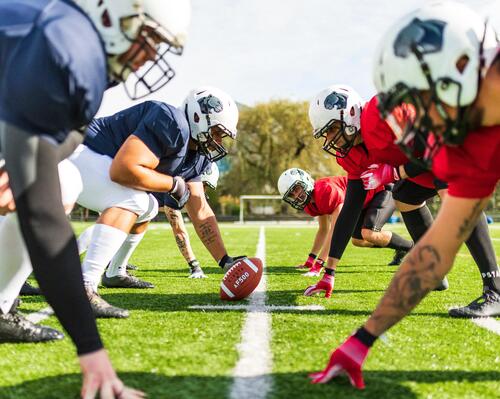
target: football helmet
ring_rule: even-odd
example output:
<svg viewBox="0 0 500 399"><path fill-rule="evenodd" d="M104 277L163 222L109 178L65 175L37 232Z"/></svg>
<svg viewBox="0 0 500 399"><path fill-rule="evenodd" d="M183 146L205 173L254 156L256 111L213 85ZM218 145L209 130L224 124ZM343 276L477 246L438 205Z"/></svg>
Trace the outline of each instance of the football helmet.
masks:
<svg viewBox="0 0 500 399"><path fill-rule="evenodd" d="M283 172L278 179L278 189L283 200L294 208L302 211L311 200L314 188L314 181L310 175L302 169L296 168L292 168Z"/></svg>
<svg viewBox="0 0 500 399"><path fill-rule="evenodd" d="M87 14L93 22L103 41L108 58L109 71L111 81L118 82L125 82L125 90L131 99L141 98L159 89L169 82L176 75L167 60L167 54L172 53L178 55L182 53L187 35L187 31L190 20L190 0L74 0ZM133 76L128 80L129 75Z"/></svg>
<svg viewBox="0 0 500 399"><path fill-rule="evenodd" d="M236 139L239 113L235 102L228 94L221 90L213 87L206 86L192 90L187 96L182 104L182 108L188 121L191 135L192 138L197 142L199 150L202 153L212 162L218 161L227 155L227 150L223 143L224 138Z"/></svg>
<svg viewBox="0 0 500 399"><path fill-rule="evenodd" d="M324 137L323 149L330 154L336 157L341 158L345 157L353 146L358 133L360 129L360 119L363 102L358 93L353 89L346 85L333 85L323 90L314 97L309 106L309 118L312 125L314 138L318 139ZM332 131L336 132L328 139L328 133Z"/></svg>
<svg viewBox="0 0 500 399"><path fill-rule="evenodd" d="M219 176L219 169L216 163L212 162L209 167L206 171L202 173L201 177L201 181L206 185L211 188L211 189L216 190L218 182Z"/></svg>
<svg viewBox="0 0 500 399"><path fill-rule="evenodd" d="M382 114L390 124L390 116L394 109L404 104L410 104L416 110L414 118L407 118L407 123L401 129L400 145L407 148L409 154L408 147L419 146L429 147L429 132L433 132L433 146L436 139L447 144L459 144L463 142L468 129L468 119L471 105L476 98L482 79L497 53L498 40L495 31L489 23L464 4L452 2L441 2L426 5L398 20L388 31L383 38L377 50L373 70L374 83L379 93L379 107ZM432 104L443 123L437 124L431 118L429 112ZM435 149L423 154L427 158L436 152ZM452 115L447 106L456 108L456 115Z"/></svg>

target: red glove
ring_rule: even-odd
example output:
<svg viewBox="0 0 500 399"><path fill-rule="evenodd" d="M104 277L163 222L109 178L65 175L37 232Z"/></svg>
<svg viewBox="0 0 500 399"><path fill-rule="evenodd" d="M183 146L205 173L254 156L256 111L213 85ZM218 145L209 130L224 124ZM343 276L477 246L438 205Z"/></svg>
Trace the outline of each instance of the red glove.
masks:
<svg viewBox="0 0 500 399"><path fill-rule="evenodd" d="M330 298L334 287L334 277L325 273L322 279L317 283L308 287L303 294L306 296L310 296L325 291L325 298Z"/></svg>
<svg viewBox="0 0 500 399"><path fill-rule="evenodd" d="M370 348L364 344L354 336L351 336L331 354L329 361L325 369L319 372L313 373L309 375L313 384L321 383L321 384L329 382L333 378L341 374L347 374L352 385L359 389L364 389L365 387L362 374L362 367Z"/></svg>
<svg viewBox="0 0 500 399"><path fill-rule="evenodd" d="M302 269L306 268L310 269L312 268L315 261L316 255L310 253L305 263L300 265L296 266L297 269Z"/></svg>
<svg viewBox="0 0 500 399"><path fill-rule="evenodd" d="M311 267L308 272L304 273L303 276L320 276L321 271L324 265L325 261L321 260L323 259L318 258L315 262Z"/></svg>
<svg viewBox="0 0 500 399"><path fill-rule="evenodd" d="M380 186L399 180L397 169L387 164L373 164L368 167L368 169L360 175L365 190L370 190L375 189Z"/></svg>

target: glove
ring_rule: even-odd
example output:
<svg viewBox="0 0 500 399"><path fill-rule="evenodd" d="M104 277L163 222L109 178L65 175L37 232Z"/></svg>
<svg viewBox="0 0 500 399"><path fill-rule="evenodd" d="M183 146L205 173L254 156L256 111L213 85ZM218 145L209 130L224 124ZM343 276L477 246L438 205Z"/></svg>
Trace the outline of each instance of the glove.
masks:
<svg viewBox="0 0 500 399"><path fill-rule="evenodd" d="M368 169L360 175L365 190L370 190L375 189L380 186L399 180L397 169L387 164L373 164L368 167Z"/></svg>
<svg viewBox="0 0 500 399"><path fill-rule="evenodd" d="M359 389L364 389L365 386L362 374L362 367L370 348L364 344L354 336L351 336L331 354L329 361L325 369L319 372L313 373L309 375L313 384L321 384L329 382L333 378L341 374L347 374L352 385Z"/></svg>
<svg viewBox="0 0 500 399"><path fill-rule="evenodd" d="M330 298L334 287L334 277L325 273L322 279L317 283L308 287L304 292L304 296L310 296L314 295L323 291L325 292L325 298Z"/></svg>
<svg viewBox="0 0 500 399"><path fill-rule="evenodd" d="M322 259L318 258L314 264L310 267L309 271L303 274L303 276L308 276L306 277L313 276L319 276L323 267L325 262Z"/></svg>
<svg viewBox="0 0 500 399"><path fill-rule="evenodd" d="M185 205L188 200L190 196L190 192L183 178L179 176L174 176L173 179L174 184L172 188L169 193L171 197L176 203L179 210Z"/></svg>
<svg viewBox="0 0 500 399"><path fill-rule="evenodd" d="M223 270L225 274L238 260L245 258L247 258L247 256L243 256L231 257L226 254L219 262L219 265Z"/></svg>
<svg viewBox="0 0 500 399"><path fill-rule="evenodd" d="M315 254L311 253L308 256L308 258L305 263L300 265L296 266L296 269L302 269L306 268L311 269L313 266L316 256Z"/></svg>
<svg viewBox="0 0 500 399"><path fill-rule="evenodd" d="M207 277L204 273L198 260L194 260L190 262L189 261L190 272L190 276L189 274L188 278L193 279L200 279L207 278Z"/></svg>

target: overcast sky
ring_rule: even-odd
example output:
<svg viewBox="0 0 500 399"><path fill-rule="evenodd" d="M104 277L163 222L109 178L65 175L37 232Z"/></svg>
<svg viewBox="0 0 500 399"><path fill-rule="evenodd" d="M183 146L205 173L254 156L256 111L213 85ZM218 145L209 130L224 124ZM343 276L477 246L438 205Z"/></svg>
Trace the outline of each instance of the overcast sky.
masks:
<svg viewBox="0 0 500 399"><path fill-rule="evenodd" d="M147 99L156 99L178 106L190 89L202 85L216 86L231 94L236 101L250 105L271 99L284 98L296 100L308 100L324 87L336 83L352 85L365 99L374 94L371 76L372 57L376 44L386 29L395 19L426 2L419 0L192 0L192 20L185 52L181 57L171 57L177 76L161 90ZM121 86L106 92L99 115L107 115L132 105ZM500 0L463 0L481 14L488 16L500 33Z"/></svg>

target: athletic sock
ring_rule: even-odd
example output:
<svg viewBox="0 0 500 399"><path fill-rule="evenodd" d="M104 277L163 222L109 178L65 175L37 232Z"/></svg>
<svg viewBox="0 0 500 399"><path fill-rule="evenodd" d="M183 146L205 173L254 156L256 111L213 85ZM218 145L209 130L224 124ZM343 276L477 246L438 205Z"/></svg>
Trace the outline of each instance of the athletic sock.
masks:
<svg viewBox="0 0 500 399"><path fill-rule="evenodd" d="M119 275L123 276L127 274L126 267L130 258L137 247L141 241L145 234L144 232L139 234L129 234L118 251L113 258L106 272L106 277L111 277Z"/></svg>
<svg viewBox="0 0 500 399"><path fill-rule="evenodd" d="M477 224L466 242L466 244L480 272L484 287L500 293L500 271L497 264L496 255L491 240L487 223L486 216L483 212L479 219Z"/></svg>
<svg viewBox="0 0 500 399"><path fill-rule="evenodd" d="M90 242L95 225L91 225L91 226L84 230L79 236L77 240L78 249L79 255L81 255L85 252L86 252Z"/></svg>
<svg viewBox="0 0 500 399"><path fill-rule="evenodd" d="M433 221L432 215L426 204L422 207L408 212L401 212L402 217L406 227L410 235L415 243L422 237L431 225Z"/></svg>
<svg viewBox="0 0 500 399"><path fill-rule="evenodd" d="M107 265L120 248L127 237L127 233L113 227L103 224L96 224L92 236L87 252L82 264L83 274L84 281L86 285L90 285L96 291L101 277Z"/></svg>
<svg viewBox="0 0 500 399"><path fill-rule="evenodd" d="M325 268L325 275L328 275L334 277L335 275L335 269L327 268Z"/></svg>
<svg viewBox="0 0 500 399"><path fill-rule="evenodd" d="M389 248L396 250L400 250L408 252L413 246L413 241L404 239L404 238L397 234L393 232L390 240L386 247Z"/></svg>

